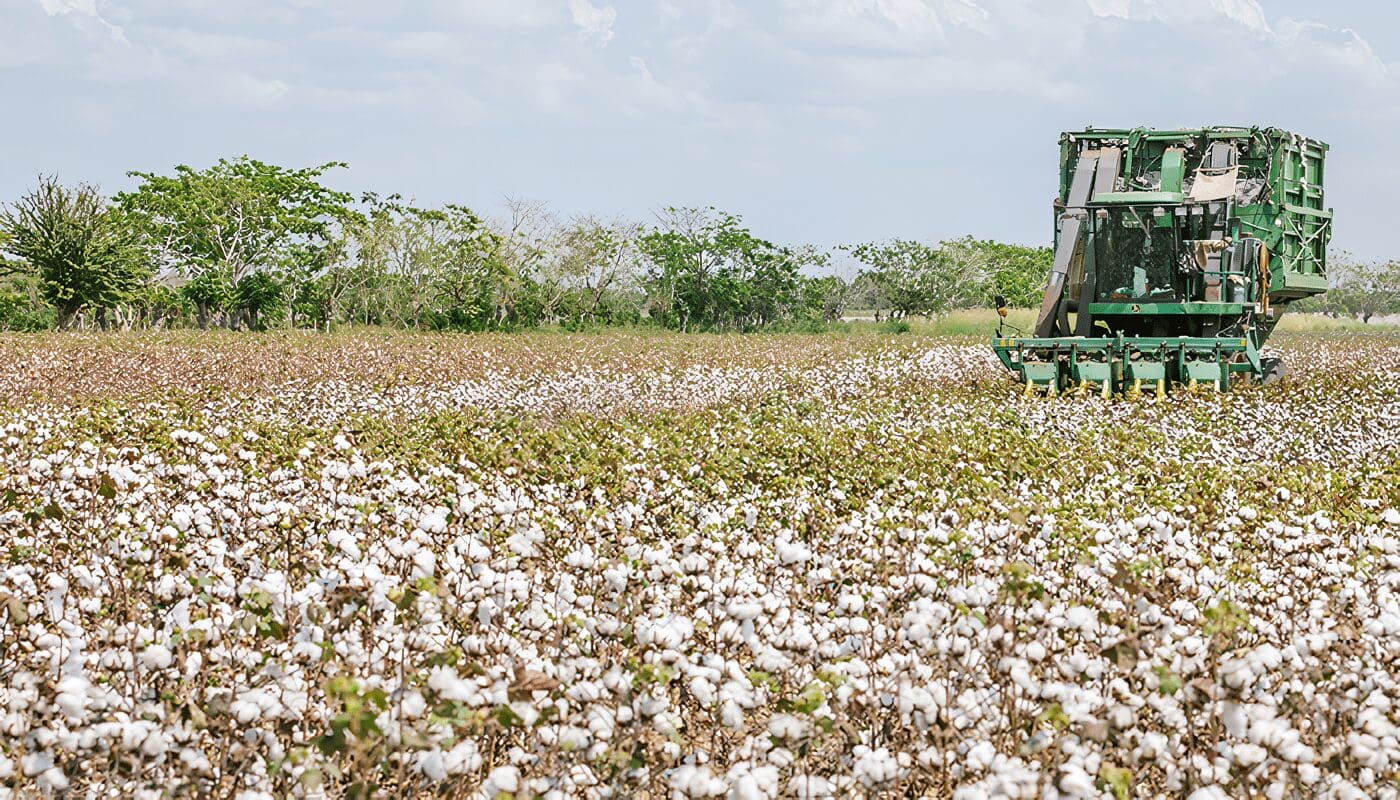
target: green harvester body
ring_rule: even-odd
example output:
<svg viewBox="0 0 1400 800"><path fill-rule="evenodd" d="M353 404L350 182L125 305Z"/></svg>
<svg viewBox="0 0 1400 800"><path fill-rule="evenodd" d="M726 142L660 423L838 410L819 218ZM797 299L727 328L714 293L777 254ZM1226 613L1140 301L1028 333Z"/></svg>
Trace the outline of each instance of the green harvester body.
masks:
<svg viewBox="0 0 1400 800"><path fill-rule="evenodd" d="M1055 204L1054 263L1032 335L1007 336L1000 328L992 345L999 359L1032 390L1114 393L1205 383L1224 391L1240 380L1272 381L1282 374L1281 361L1260 357L1260 349L1290 302L1326 291L1325 257L1333 214L1323 204L1323 173L1327 144L1274 128L1214 127L1189 130L1093 129L1061 134L1060 192Z"/></svg>

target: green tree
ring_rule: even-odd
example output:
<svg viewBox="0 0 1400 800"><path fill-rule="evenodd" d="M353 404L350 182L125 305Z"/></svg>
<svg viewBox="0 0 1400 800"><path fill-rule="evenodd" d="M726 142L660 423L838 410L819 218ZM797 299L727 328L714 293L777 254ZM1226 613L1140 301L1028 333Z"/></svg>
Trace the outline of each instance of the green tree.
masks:
<svg viewBox="0 0 1400 800"><path fill-rule="evenodd" d="M876 292L879 304L877 310L888 310L892 318L942 313L954 306L947 292L955 287L949 277L953 272L953 264L949 256L937 248L917 241L895 239L887 242L859 244L848 248L849 252L866 267L861 276Z"/></svg>
<svg viewBox="0 0 1400 800"><path fill-rule="evenodd" d="M236 307L247 312L248 316L247 323L250 330L260 330L260 322L282 309L285 296L285 288L282 282L274 275L268 272L255 272L243 277L234 288L234 301Z"/></svg>
<svg viewBox="0 0 1400 800"><path fill-rule="evenodd" d="M661 226L640 238L639 247L648 265L649 311L660 323L686 331L695 328L730 328L743 331L793 317L803 309L803 278L800 270L814 259L814 252L779 247L752 234L737 216L711 209L670 209L663 214Z"/></svg>
<svg viewBox="0 0 1400 800"><path fill-rule="evenodd" d="M477 330L507 327L529 321L518 316L520 276L512 270L503 257L503 237L489 227L483 219L468 208L450 205L439 211L424 212L420 217L430 225L429 244L420 257L434 295L434 310L438 324L460 329Z"/></svg>
<svg viewBox="0 0 1400 800"><path fill-rule="evenodd" d="M1332 316L1345 316L1359 319L1368 324L1374 317L1400 313L1400 261L1370 262L1358 261L1343 253L1334 259L1328 271L1331 286L1325 294L1304 304L1302 310L1319 310Z"/></svg>
<svg viewBox="0 0 1400 800"><path fill-rule="evenodd" d="M805 307L817 318L826 323L841 321L854 295L853 286L835 274L807 279L804 286Z"/></svg>
<svg viewBox="0 0 1400 800"><path fill-rule="evenodd" d="M574 323L609 323L636 320L641 306L642 298L638 284L641 256L637 243L642 233L641 226L624 220L605 221L586 216L573 219L559 234L556 267L570 293L567 316Z"/></svg>
<svg viewBox="0 0 1400 800"><path fill-rule="evenodd" d="M238 302L237 286L249 275L260 272L280 272L290 264L316 265L317 251L332 244L338 227L354 218L349 195L326 188L320 180L327 171L346 164L334 162L315 167L290 169L244 157L222 161L202 171L180 164L171 176L139 172L129 173L142 181L135 190L119 194L115 200L134 219L146 245L157 255L161 266L194 278L207 274L223 285L201 287L201 320L206 322L211 311L251 310L212 306L212 301ZM232 315L227 321L234 325L241 315Z"/></svg>
<svg viewBox="0 0 1400 800"><path fill-rule="evenodd" d="M0 230L5 234L5 249L21 260L37 278L41 295L55 310L59 329L68 329L81 310L91 308L101 311L120 303L139 287L146 276L142 253L120 211L109 207L97 188L82 183L73 189L62 186L55 178L40 176L38 187L24 195L20 200L0 210Z"/></svg>
<svg viewBox="0 0 1400 800"><path fill-rule="evenodd" d="M200 329L207 329L214 314L228 308L232 297L232 286L225 269L220 266L214 266L201 271L191 280L184 284L180 291L181 295L194 305L197 322Z"/></svg>
<svg viewBox="0 0 1400 800"><path fill-rule="evenodd" d="M966 237L940 245L955 259L965 259L968 263L963 271L968 276L984 275L990 284L982 289L984 296L973 304L989 303L991 294L1000 294L1006 298L1009 305L1017 307L1031 307L1039 305L1053 261L1053 251L1047 247L1031 247Z"/></svg>
<svg viewBox="0 0 1400 800"><path fill-rule="evenodd" d="M417 328L432 311L435 289L432 283L432 265L438 246L447 239L448 217L446 212L419 208L406 204L396 194L384 198L368 193L363 200L367 211L347 228L347 247L354 255L326 274L322 289L327 303L338 308L348 319L367 324L394 324Z"/></svg>

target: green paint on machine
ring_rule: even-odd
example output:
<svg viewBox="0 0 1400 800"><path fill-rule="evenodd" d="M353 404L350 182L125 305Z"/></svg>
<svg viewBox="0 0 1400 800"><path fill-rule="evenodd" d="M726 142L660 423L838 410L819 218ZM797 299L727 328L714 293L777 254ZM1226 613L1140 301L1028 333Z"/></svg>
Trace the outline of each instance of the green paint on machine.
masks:
<svg viewBox="0 0 1400 800"><path fill-rule="evenodd" d="M1033 333L1008 336L1001 326L992 345L1000 361L1026 384L1026 391L1128 393L1149 389L1161 393L1178 384L1209 384L1224 392L1240 380L1270 382L1283 372L1279 363L1258 353L1290 302L1326 291L1326 247L1331 234L1332 212L1323 205L1325 143L1275 128L1223 126L1181 130L1091 129L1061 134L1060 191L1055 203L1055 257Z"/></svg>

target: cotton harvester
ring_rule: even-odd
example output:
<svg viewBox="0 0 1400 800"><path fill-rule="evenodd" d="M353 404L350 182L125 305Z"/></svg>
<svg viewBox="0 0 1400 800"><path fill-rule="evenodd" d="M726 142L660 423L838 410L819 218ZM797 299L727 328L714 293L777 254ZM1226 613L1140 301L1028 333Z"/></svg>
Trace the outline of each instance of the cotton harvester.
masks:
<svg viewBox="0 0 1400 800"><path fill-rule="evenodd" d="M999 359L1023 381L1027 392L1165 392L1169 386L1207 384L1226 392L1234 379L1272 383L1284 373L1280 359L1260 357L1260 349L1290 302L1326 291L1325 256L1333 214L1323 206L1324 143L1272 128L1213 127L1193 130L1089 130L1062 134L1053 265L1032 336L1006 337L1000 326L993 346Z"/></svg>

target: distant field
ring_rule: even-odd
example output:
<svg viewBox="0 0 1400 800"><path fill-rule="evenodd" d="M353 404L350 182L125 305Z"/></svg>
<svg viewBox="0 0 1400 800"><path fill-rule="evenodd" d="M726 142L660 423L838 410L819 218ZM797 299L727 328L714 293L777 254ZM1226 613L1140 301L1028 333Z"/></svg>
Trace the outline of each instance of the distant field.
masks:
<svg viewBox="0 0 1400 800"><path fill-rule="evenodd" d="M427 335L382 332L0 336L0 787L99 796L665 797L1146 796L1393 796L1400 755L1394 732L1400 700L1400 333L1288 333L1274 340L1291 367L1280 386L1132 401L1023 398L984 344L993 316L963 312L898 335L833 335L686 336L654 333Z"/></svg>
<svg viewBox="0 0 1400 800"><path fill-rule="evenodd" d="M908 320L911 331L928 335L989 335L996 328L997 313L989 309L973 309L952 312L940 318L917 317ZM1277 332L1382 331L1400 328L1400 317L1376 318L1368 325L1358 319L1334 318L1321 314L1287 313L1280 321ZM857 310L847 314L845 318L853 331L878 330L873 311ZM1009 309L1007 323L1026 331L1033 329L1036 315L1032 309Z"/></svg>

